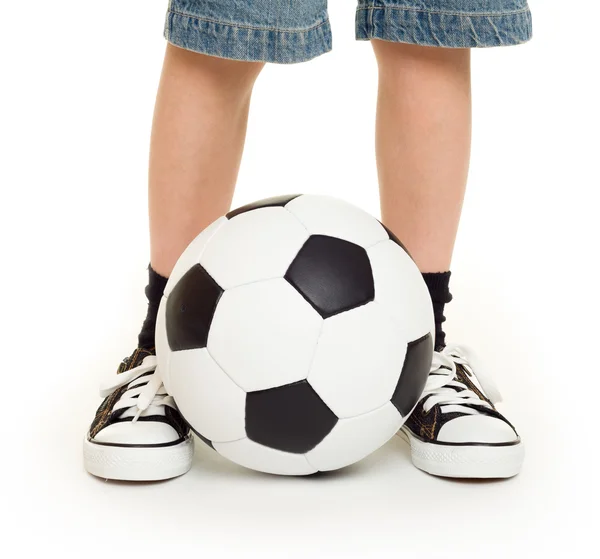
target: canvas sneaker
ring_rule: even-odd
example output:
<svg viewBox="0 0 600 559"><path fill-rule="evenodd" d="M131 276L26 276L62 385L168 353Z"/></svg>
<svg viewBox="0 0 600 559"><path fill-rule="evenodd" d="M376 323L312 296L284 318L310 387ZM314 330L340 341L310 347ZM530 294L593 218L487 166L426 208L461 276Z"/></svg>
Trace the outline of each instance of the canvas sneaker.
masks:
<svg viewBox="0 0 600 559"><path fill-rule="evenodd" d="M494 406L501 400L499 392L492 382L484 376L479 367L472 366L473 359L465 348L454 346L434 354L431 371L421 400L398 434L410 444L413 464L420 469L437 476L461 478L509 478L519 473L524 457L524 446L515 428Z"/></svg>
<svg viewBox="0 0 600 559"><path fill-rule="evenodd" d="M116 375L100 392L105 398L97 412L84 441L84 464L87 471L96 476L108 479L138 481L148 481L168 479L185 473L191 468L194 446L193 437L187 424L177 409L172 397L167 394L157 371L157 361L153 351L139 348L120 364Z"/></svg>

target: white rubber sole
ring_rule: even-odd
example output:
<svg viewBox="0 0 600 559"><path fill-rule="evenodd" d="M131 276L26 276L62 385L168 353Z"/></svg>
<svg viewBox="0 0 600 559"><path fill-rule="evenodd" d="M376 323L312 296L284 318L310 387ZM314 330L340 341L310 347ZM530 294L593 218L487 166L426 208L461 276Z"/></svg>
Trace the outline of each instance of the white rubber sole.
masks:
<svg viewBox="0 0 600 559"><path fill-rule="evenodd" d="M413 464L418 468L430 474L445 477L482 479L505 478L513 477L520 472L524 458L524 446L522 442L514 445L504 446L461 446L443 445L424 442L416 438L406 429L401 429L397 434L410 445Z"/></svg>
<svg viewBox="0 0 600 559"><path fill-rule="evenodd" d="M178 445L151 448L143 447L122 447L96 444L85 438L83 446L84 462L85 469L91 474L101 478L107 479L129 481L155 481L173 478L184 474L191 468L194 450L194 441L191 435Z"/></svg>

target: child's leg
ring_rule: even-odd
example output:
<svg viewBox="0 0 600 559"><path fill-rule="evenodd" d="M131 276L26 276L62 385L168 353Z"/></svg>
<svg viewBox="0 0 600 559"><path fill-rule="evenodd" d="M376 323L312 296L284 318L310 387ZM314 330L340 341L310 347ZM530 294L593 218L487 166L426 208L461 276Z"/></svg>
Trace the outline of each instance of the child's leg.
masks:
<svg viewBox="0 0 600 559"><path fill-rule="evenodd" d="M247 2L238 0L220 0L216 2L201 0L170 0L164 35L169 41L155 110L150 161L150 193L151 261L153 267L161 276L168 277L175 263L189 242L204 228L229 209L243 148L252 86L265 62L290 63L309 60L331 49L331 38L325 0Z"/></svg>
<svg viewBox="0 0 600 559"><path fill-rule="evenodd" d="M357 39L373 41L380 73L377 129L377 152L383 220L405 243L422 271L432 296L436 318L436 348L444 347L443 317L444 305L451 300L449 289L449 269L460 216L469 164L471 115L470 80L470 48L514 45L527 41L532 33L531 15L526 0L434 0L424 3L420 0L359 0L356 22Z"/></svg>
<svg viewBox="0 0 600 559"><path fill-rule="evenodd" d="M493 407L499 395L492 385L477 377L479 370L469 365L468 355L456 348L444 351L445 337L442 326L445 303L450 301L449 270L463 199L469 164L471 125L470 56L468 48L518 44L531 36L531 18L526 0L434 0L424 3L420 0L360 0L357 30L357 37L372 39L380 70L377 128L377 152L383 219L405 243L422 271L431 295L435 314L436 347L431 370L433 383L428 383L422 398L402 429L403 436L410 442L413 462L420 469L440 476L486 478L515 476L519 471L523 460L523 445L514 427ZM454 379L439 389L439 375L451 371Z"/></svg>
<svg viewBox="0 0 600 559"><path fill-rule="evenodd" d="M155 109L151 145L149 180L149 194L152 268L163 276L168 277L175 263L187 245L204 228L229 209L239 168L244 142L251 94L254 83L262 68L263 63L234 61L198 54L168 44Z"/></svg>
<svg viewBox="0 0 600 559"><path fill-rule="evenodd" d="M379 67L379 88L376 142L383 222L393 230L408 248L422 272L440 272L449 270L464 194L469 164L471 131L470 54L469 49L449 49L419 46L372 40Z"/></svg>

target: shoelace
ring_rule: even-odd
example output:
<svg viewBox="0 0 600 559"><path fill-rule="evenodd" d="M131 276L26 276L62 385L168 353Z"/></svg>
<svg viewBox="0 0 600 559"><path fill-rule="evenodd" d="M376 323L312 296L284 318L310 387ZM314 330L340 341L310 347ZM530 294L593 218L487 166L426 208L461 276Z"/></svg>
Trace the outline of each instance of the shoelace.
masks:
<svg viewBox="0 0 600 559"><path fill-rule="evenodd" d="M113 411L123 410L122 416L133 413L133 422L137 421L140 416L145 415L162 414L162 406L176 407L173 398L167 394L157 369L157 361L155 356L147 356L140 365L130 370L117 375L117 380L101 385L100 396L106 397L121 387L128 385L127 389L113 407ZM151 376L146 374L152 372Z"/></svg>
<svg viewBox="0 0 600 559"><path fill-rule="evenodd" d="M424 411L428 412L436 405L460 405L469 404L491 408L488 402L484 401L474 392L466 387L463 383L456 379L457 365L462 365L466 370L468 375L476 378L487 397L495 404L502 400L500 393L493 381L483 373L480 367L474 365L476 359L470 351L463 346L454 345L446 347L442 352L435 352L430 373L425 387L424 394L427 398L423 406Z"/></svg>

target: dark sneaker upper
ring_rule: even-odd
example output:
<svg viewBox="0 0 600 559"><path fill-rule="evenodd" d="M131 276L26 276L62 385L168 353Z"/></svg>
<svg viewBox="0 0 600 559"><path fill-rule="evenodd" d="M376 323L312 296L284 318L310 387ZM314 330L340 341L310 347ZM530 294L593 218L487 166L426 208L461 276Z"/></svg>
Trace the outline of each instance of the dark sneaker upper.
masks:
<svg viewBox="0 0 600 559"><path fill-rule="evenodd" d="M97 444L112 445L152 446L178 444L189 436L189 428L177 409L172 397L168 395L156 370L156 358L153 350L138 348L120 364L114 379L101 389L101 395L106 396L96 413L88 434L88 440Z"/></svg>
<svg viewBox="0 0 600 559"><path fill-rule="evenodd" d="M500 394L491 381L483 376L479 367L474 367L464 348L453 346L441 352L435 352L431 370L424 394L403 428L416 438L424 442L451 445L511 445L520 443L519 436L510 422L496 409L495 404L501 401Z"/></svg>

